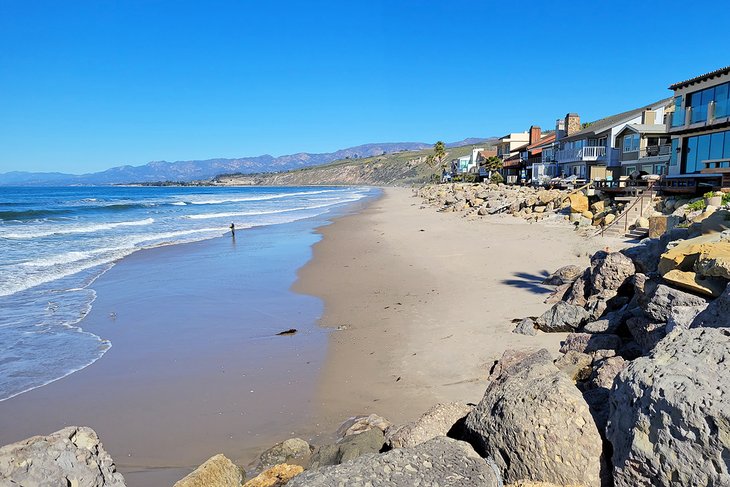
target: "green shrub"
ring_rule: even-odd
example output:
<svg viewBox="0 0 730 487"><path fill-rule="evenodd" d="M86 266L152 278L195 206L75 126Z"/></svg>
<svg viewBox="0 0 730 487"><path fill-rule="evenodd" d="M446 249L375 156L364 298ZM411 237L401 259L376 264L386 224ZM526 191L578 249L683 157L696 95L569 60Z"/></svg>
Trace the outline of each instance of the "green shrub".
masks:
<svg viewBox="0 0 730 487"><path fill-rule="evenodd" d="M463 182L468 183L474 183L476 180L476 175L472 173L468 173L463 175Z"/></svg>
<svg viewBox="0 0 730 487"><path fill-rule="evenodd" d="M504 182L504 179L500 173L496 172L494 173L493 173L490 179L491 182L495 184L499 184Z"/></svg>
<svg viewBox="0 0 730 487"><path fill-rule="evenodd" d="M723 193L722 200L722 204L725 205L730 204L730 193Z"/></svg>
<svg viewBox="0 0 730 487"><path fill-rule="evenodd" d="M706 204L704 199L700 199L696 201L688 204L688 209L691 211L695 211L702 210L706 208Z"/></svg>

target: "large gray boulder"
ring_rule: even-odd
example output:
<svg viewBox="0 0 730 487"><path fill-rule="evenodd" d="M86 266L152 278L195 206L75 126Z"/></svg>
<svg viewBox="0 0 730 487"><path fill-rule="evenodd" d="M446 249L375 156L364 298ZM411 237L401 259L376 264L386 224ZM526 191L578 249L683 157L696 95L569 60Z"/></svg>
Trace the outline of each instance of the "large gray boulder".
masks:
<svg viewBox="0 0 730 487"><path fill-rule="evenodd" d="M701 328L675 331L659 343L650 356L636 359L617 377L610 395L610 412L607 436L613 446L614 479L616 487L631 487L639 485L678 486L721 486L730 485L728 452L730 447L730 331L724 329Z"/></svg>
<svg viewBox="0 0 730 487"><path fill-rule="evenodd" d="M450 436L453 430L460 430L464 419L473 407L457 402L435 405L416 420L399 427L392 427L386 433L386 439L389 447L396 448L412 447L439 436Z"/></svg>
<svg viewBox="0 0 730 487"><path fill-rule="evenodd" d="M362 487L368 486L375 487L450 486L497 487L501 485L496 472L485 459L481 458L468 443L443 437L438 437L412 448L399 448L380 455L373 454L363 456L349 463L306 471L289 482L286 487L331 487L335 486Z"/></svg>
<svg viewBox="0 0 730 487"><path fill-rule="evenodd" d="M599 293L608 290L618 290L632 276L637 272L633 262L630 258L619 252L615 252L607 254L604 252L599 252L592 258L591 267L591 285L594 293Z"/></svg>
<svg viewBox="0 0 730 487"><path fill-rule="evenodd" d="M653 349L666 334L666 323L657 323L643 316L637 316L628 319L626 323L628 330L641 350L641 354L645 354Z"/></svg>
<svg viewBox="0 0 730 487"><path fill-rule="evenodd" d="M360 456L371 453L379 453L385 444L385 439L383 431L378 428L372 428L361 433L347 436L335 444L323 446L317 449L311 458L310 468L318 468L322 466L335 465L352 460Z"/></svg>
<svg viewBox="0 0 730 487"><path fill-rule="evenodd" d="M562 343L560 350L561 353L567 353L573 351L588 354L604 350L618 350L622 345L622 340L618 335L611 334L570 333Z"/></svg>
<svg viewBox="0 0 730 487"><path fill-rule="evenodd" d="M36 436L0 448L0 485L8 485L48 487L66 486L83 487L123 487L125 483L122 475L116 471L116 467L111 457L104 449L95 431L87 427L71 426L46 436Z"/></svg>
<svg viewBox="0 0 730 487"><path fill-rule="evenodd" d="M730 327L730 285L729 283L724 292L712 302L694 318L690 326L693 328L702 327L725 328Z"/></svg>
<svg viewBox="0 0 730 487"><path fill-rule="evenodd" d="M660 283L653 290L649 291L648 300L642 302L642 309L647 316L657 322L667 322L671 314L671 308L678 306L696 306L708 303L706 299L693 294L678 290Z"/></svg>
<svg viewBox="0 0 730 487"><path fill-rule="evenodd" d="M545 332L570 332L577 329L590 319L590 315L584 308L561 301L556 303L536 320L536 326L541 330Z"/></svg>
<svg viewBox="0 0 730 487"><path fill-rule="evenodd" d="M547 277L543 282L543 284L553 285L557 286L572 283L584 273L584 269L575 265L568 265L558 269Z"/></svg>
<svg viewBox="0 0 730 487"><path fill-rule="evenodd" d="M561 484L578 484L588 486L600 486L602 445L600 436L587 404L572 380L555 366L548 351L543 349L502 369L499 375L491 380L481 401L467 417L465 424L466 435L481 453L494 459L507 483L530 479Z"/></svg>

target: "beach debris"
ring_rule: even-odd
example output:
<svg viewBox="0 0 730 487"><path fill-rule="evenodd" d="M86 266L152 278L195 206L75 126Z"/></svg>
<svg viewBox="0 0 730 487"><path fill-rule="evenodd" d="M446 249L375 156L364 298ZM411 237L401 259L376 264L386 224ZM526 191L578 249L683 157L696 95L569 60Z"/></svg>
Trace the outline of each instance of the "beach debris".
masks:
<svg viewBox="0 0 730 487"><path fill-rule="evenodd" d="M349 326L345 324L346 325L338 325L336 329L339 331L349 330Z"/></svg>
<svg viewBox="0 0 730 487"><path fill-rule="evenodd" d="M279 336L288 336L296 334L298 331L297 329L293 328L286 330L280 332L275 335Z"/></svg>

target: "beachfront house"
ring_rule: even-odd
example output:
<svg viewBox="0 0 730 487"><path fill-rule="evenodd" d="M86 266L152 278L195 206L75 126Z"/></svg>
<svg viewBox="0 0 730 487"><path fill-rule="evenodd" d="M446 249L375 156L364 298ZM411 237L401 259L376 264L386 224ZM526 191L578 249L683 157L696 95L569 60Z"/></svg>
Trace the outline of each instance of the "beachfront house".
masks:
<svg viewBox="0 0 730 487"><path fill-rule="evenodd" d="M618 147L620 151L621 176L627 177L635 173L662 175L666 174L670 158L671 146L666 124L647 123L629 124L619 131L617 135ZM651 119L653 112L648 112L644 114Z"/></svg>
<svg viewBox="0 0 730 487"><path fill-rule="evenodd" d="M546 176L545 171L534 171L535 167L542 167L543 159L543 152L547 150L547 157L552 157L552 147L556 138L556 132L546 133L542 133L541 128L537 126L531 126L529 132L530 135L528 144L521 149L520 154L521 167L520 170L520 178L525 181L529 181L535 184L543 184Z"/></svg>
<svg viewBox="0 0 730 487"><path fill-rule="evenodd" d="M521 163L520 158L520 152L529 142L529 132L511 133L499 138L497 144L497 156L501 158L503 166L502 175L506 183L513 184L518 181Z"/></svg>
<svg viewBox="0 0 730 487"><path fill-rule="evenodd" d="M452 178L454 176L466 174L477 174L478 170L481 153L485 152L484 148L474 148L470 154L453 159L450 166Z"/></svg>
<svg viewBox="0 0 730 487"><path fill-rule="evenodd" d="M674 109L668 131L671 138L670 160L668 174L661 182L662 189L666 192L700 193L711 189L730 188L730 66L677 83L669 87L674 93L673 101Z"/></svg>
<svg viewBox="0 0 730 487"><path fill-rule="evenodd" d="M652 104L598 120L581 126L580 116L574 113L568 113L565 118L565 136L559 139L555 158L561 175L565 177L575 176L579 180L617 180L622 173L621 149L618 144L618 134L628 125L654 125L661 126L665 124L665 112L671 104L671 99L665 99Z"/></svg>
<svg viewBox="0 0 730 487"><path fill-rule="evenodd" d="M556 119L555 129L551 137L543 138L533 150L535 153L540 150L540 160L534 159L532 163L529 167L531 171L531 180L533 185L547 185L553 178L560 177L561 174L556 159L556 153L559 146L558 141L565 137L565 119Z"/></svg>

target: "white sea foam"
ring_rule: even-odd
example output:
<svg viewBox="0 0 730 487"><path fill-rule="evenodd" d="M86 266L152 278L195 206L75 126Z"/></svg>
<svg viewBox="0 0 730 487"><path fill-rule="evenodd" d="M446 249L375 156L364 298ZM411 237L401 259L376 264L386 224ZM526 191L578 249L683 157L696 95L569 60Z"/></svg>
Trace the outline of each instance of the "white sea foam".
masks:
<svg viewBox="0 0 730 487"><path fill-rule="evenodd" d="M24 232L10 231L0 228L0 238L15 239L28 239L39 238L56 235L91 233L112 229L125 226L140 226L153 224L155 220L152 218L147 218L142 220L81 225L67 224L69 225L58 225L49 227L44 225L42 230L36 230L30 229Z"/></svg>
<svg viewBox="0 0 730 487"><path fill-rule="evenodd" d="M253 201L263 201L290 197L295 196L304 196L321 194L334 192L342 190L318 190L314 191L297 192L287 193L279 193L267 195L240 197L228 197L215 199L193 200L190 201L191 204L200 205L208 205L229 203Z"/></svg>

